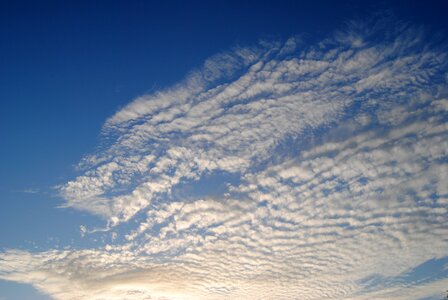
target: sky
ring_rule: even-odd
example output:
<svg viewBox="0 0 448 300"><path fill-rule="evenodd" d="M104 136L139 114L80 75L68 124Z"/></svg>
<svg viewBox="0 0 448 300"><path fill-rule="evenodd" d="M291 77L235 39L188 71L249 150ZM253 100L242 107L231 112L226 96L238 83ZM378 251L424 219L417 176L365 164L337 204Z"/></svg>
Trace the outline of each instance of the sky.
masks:
<svg viewBox="0 0 448 300"><path fill-rule="evenodd" d="M448 288L448 28L446 1L163 1L0 1L0 300L94 299L443 299Z"/></svg>

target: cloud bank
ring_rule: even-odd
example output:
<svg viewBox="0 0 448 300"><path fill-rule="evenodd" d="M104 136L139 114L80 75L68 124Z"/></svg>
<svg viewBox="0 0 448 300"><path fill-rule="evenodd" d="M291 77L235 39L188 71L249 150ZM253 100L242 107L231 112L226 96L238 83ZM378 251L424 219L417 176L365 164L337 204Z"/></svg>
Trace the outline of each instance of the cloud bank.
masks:
<svg viewBox="0 0 448 300"><path fill-rule="evenodd" d="M211 57L201 68L173 87L136 99L107 120L103 128L104 143L97 152L84 158L79 165L81 175L59 187L65 206L89 212L105 219L109 229L129 225L123 239L98 249L57 250L35 253L13 250L0 253L0 279L28 283L56 299L416 299L442 293L448 282L447 276L424 282L404 280L414 268L430 260L448 257L448 149L447 52L432 44L423 30L405 23L383 18L368 22L349 22L341 29L311 47L299 39L291 39L284 43L263 42L252 48L240 48ZM217 181L225 185L213 193L200 193ZM176 190L195 191L178 196ZM138 227L129 226L130 220L138 221Z"/></svg>

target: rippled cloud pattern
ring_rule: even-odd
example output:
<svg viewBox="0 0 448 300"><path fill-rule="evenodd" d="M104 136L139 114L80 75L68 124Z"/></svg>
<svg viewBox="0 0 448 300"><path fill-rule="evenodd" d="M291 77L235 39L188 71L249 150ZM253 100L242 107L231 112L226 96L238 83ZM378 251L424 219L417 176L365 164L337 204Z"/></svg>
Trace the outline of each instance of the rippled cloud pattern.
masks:
<svg viewBox="0 0 448 300"><path fill-rule="evenodd" d="M311 47L298 37L282 42L264 42L252 47L240 47L213 57L175 86L139 97L105 121L102 131L103 142L97 151L80 160L78 177L57 187L66 207L97 215L106 222L105 234L113 233L114 241L100 248L56 250L29 252L11 249L0 253L0 279L30 284L55 299L415 299L437 295L448 287L448 134L447 51L429 38L425 29L385 18L372 21L351 21ZM415 275L421 266L435 261L440 263L439 275L427 279ZM82 235L90 234L92 230L81 225Z"/></svg>

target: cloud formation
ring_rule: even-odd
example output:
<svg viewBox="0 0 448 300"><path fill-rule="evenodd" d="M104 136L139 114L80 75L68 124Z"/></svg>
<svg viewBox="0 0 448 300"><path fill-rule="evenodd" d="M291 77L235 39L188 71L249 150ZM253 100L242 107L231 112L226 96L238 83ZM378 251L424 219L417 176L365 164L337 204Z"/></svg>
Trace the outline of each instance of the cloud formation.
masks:
<svg viewBox="0 0 448 300"><path fill-rule="evenodd" d="M58 188L67 206L102 216L111 228L127 224L133 218L139 222L137 228L129 228L122 241L96 249L53 251L35 253L13 250L0 253L0 279L29 283L56 299L388 299L416 299L443 291L447 278L422 283L397 280L425 261L448 256L448 191L446 180L448 173L448 102L446 90L447 53L429 43L423 30L401 22L381 19L369 22L352 22L314 46L307 46L296 38L283 43L261 43L258 47L236 49L208 59L202 69L191 73L184 81L171 88L138 98L106 121L103 130L105 145L80 163L81 175ZM228 178L238 178L225 183L226 189L210 195L175 197L175 190L184 188L207 189L203 185ZM372 278L380 278L379 282L372 284Z"/></svg>

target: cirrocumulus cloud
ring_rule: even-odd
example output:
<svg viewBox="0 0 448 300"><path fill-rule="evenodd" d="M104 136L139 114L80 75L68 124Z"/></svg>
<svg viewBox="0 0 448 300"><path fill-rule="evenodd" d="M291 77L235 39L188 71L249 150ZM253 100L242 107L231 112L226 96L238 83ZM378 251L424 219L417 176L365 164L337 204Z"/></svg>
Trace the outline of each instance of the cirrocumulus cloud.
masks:
<svg viewBox="0 0 448 300"><path fill-rule="evenodd" d="M447 52L431 43L423 29L382 17L373 21L353 21L311 47L296 37L284 42L261 42L258 46L234 49L208 59L202 68L191 73L185 80L170 88L139 97L107 120L102 131L105 143L97 152L81 160L79 176L58 187L67 207L89 212L106 219L108 229L126 228L123 238L102 248L37 252L10 250L0 253L0 279L27 283L56 299L416 299L430 296L446 289L448 278L443 276L429 280L404 280L417 268L432 260L448 257L448 145ZM130 220L138 220L138 226L131 226Z"/></svg>

